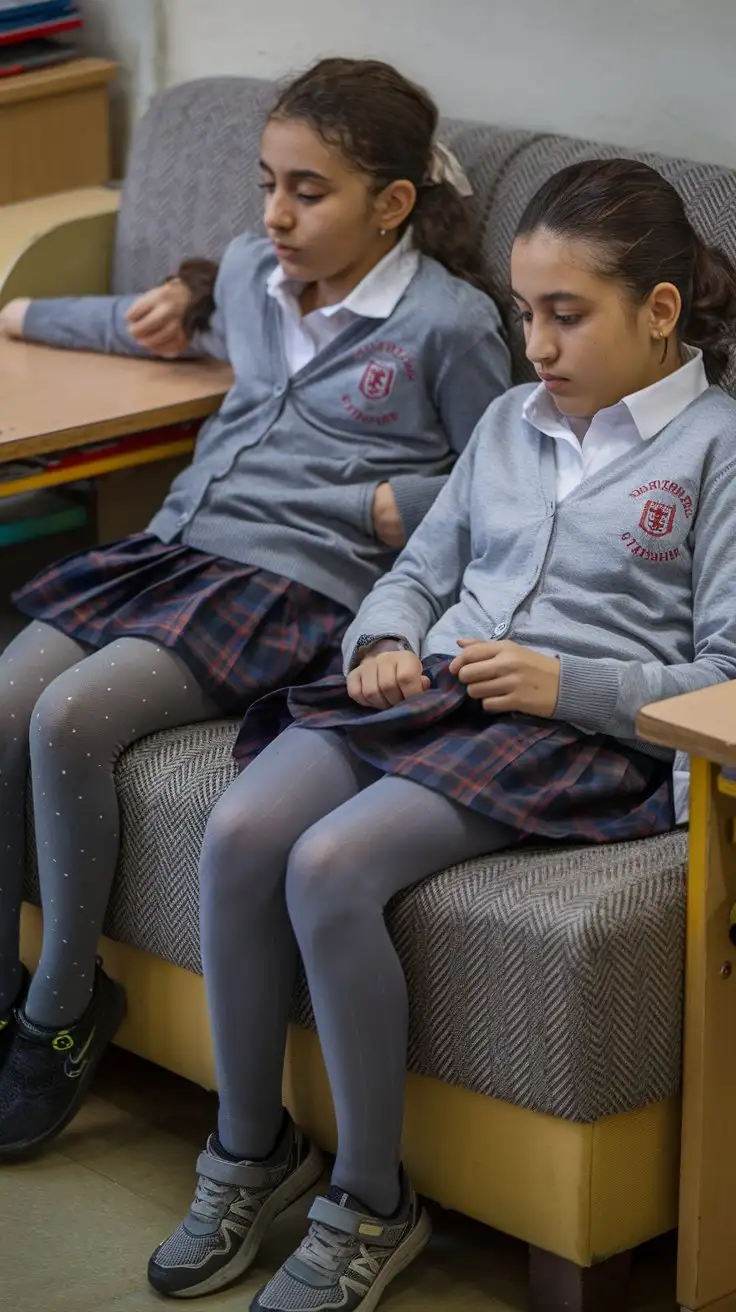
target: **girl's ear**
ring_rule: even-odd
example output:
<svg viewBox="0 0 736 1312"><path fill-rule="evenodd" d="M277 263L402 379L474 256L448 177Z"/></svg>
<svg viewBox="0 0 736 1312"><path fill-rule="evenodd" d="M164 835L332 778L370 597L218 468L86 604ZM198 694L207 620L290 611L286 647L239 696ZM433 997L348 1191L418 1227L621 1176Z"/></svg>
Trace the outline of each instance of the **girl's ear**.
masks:
<svg viewBox="0 0 736 1312"><path fill-rule="evenodd" d="M410 216L416 204L417 196L416 188L413 183L407 180L399 180L388 185L376 198L374 209L377 228L387 231L393 231L402 226Z"/></svg>
<svg viewBox="0 0 736 1312"><path fill-rule="evenodd" d="M672 283L659 283L653 290L649 298L649 326L652 339L665 341L675 332L681 316L682 308L682 298L677 288Z"/></svg>

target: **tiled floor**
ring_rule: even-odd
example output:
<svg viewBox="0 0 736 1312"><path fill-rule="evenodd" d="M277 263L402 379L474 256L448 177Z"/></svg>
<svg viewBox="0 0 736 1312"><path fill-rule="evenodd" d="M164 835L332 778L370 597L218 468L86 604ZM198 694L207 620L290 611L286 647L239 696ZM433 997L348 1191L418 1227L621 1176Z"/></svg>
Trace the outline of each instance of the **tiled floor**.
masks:
<svg viewBox="0 0 736 1312"><path fill-rule="evenodd" d="M146 1287L145 1270L149 1254L185 1212L191 1196L194 1161L213 1122L215 1102L209 1095L157 1069L115 1051L97 1080L95 1096L54 1148L36 1161L3 1169L0 1175L0 1306L4 1312L149 1312L163 1303ZM435 1213L435 1236L427 1255L392 1287L382 1306L389 1312L525 1312L525 1251L523 1246L452 1214ZM261 1253L256 1270L238 1287L196 1305L213 1312L225 1307L247 1309L249 1298L303 1235L307 1201L281 1218ZM637 1258L633 1312L674 1312L674 1251L669 1239L642 1252Z"/></svg>

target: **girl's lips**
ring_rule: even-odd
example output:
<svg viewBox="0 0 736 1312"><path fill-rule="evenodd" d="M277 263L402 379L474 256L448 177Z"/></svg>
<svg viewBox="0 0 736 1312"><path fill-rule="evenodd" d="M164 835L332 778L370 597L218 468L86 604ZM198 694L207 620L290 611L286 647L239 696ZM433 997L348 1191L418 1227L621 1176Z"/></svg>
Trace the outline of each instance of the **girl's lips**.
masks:
<svg viewBox="0 0 736 1312"><path fill-rule="evenodd" d="M547 374L540 374L539 377L549 392L556 392L562 390L568 384L570 380L564 377Z"/></svg>

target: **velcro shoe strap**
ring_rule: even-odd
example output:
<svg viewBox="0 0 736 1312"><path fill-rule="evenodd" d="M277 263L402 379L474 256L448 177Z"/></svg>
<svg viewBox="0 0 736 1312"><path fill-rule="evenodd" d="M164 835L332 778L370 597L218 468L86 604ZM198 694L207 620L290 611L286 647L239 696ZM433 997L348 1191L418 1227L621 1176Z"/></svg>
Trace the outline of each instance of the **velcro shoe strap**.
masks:
<svg viewBox="0 0 736 1312"><path fill-rule="evenodd" d="M391 1228L376 1219L341 1206L324 1197L317 1197L309 1213L309 1220L323 1224L337 1231L355 1235L371 1245L392 1247L394 1242L391 1236Z"/></svg>
<svg viewBox="0 0 736 1312"><path fill-rule="evenodd" d="M207 1152L203 1152L197 1160L196 1173L221 1184L239 1188L249 1188L258 1187L265 1182L271 1168L263 1167L255 1164L228 1162L214 1156Z"/></svg>

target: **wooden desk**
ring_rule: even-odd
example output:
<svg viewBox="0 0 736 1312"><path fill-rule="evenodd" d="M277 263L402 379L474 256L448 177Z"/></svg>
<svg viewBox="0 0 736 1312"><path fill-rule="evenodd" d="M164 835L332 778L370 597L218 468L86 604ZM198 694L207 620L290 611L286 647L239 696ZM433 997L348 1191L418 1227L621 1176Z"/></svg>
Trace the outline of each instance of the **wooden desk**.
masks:
<svg viewBox="0 0 736 1312"><path fill-rule="evenodd" d="M17 462L132 435L203 419L217 409L233 380L228 366L215 362L159 362L57 350L25 343L0 341L0 463ZM89 472L82 461L71 475L60 470L35 474L16 483L0 483L0 495L61 483L183 453L194 445L191 437L180 439L174 450L162 433L162 443L143 452L132 452L111 464L97 459Z"/></svg>

